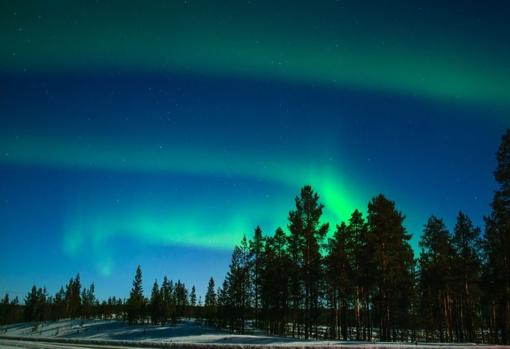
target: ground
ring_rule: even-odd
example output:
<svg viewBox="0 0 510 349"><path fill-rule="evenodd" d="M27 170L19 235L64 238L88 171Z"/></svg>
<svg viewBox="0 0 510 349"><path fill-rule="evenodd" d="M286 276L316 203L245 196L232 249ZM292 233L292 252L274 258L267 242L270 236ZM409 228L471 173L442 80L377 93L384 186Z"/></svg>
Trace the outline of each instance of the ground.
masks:
<svg viewBox="0 0 510 349"><path fill-rule="evenodd" d="M160 347L168 345L177 345L181 343L186 343L181 347L191 349L217 347L229 344L247 346L255 345L295 347L306 347L313 346L317 349L333 346L361 347L374 349L378 348L397 347L401 349L410 347L417 348L421 345L389 343L383 344L331 341L298 340L290 338L264 335L263 333L255 333L242 335L232 334L227 331L206 326L191 320L182 321L175 326L156 326L148 325L128 326L126 322L113 320L63 320L55 322L47 322L36 325L29 323L14 324L0 327L0 349L17 347L38 349L39 348L116 348L125 345L133 348L138 345ZM440 347L459 347L459 345L426 345L427 348ZM17 337L23 337L32 341L12 341ZM42 342L49 340L62 340L63 343L54 343Z"/></svg>

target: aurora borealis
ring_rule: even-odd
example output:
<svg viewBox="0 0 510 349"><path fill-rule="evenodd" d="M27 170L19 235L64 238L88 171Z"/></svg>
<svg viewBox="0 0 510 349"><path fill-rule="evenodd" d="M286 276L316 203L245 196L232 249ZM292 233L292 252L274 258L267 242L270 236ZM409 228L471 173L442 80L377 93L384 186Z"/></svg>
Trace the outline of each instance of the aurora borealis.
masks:
<svg viewBox="0 0 510 349"><path fill-rule="evenodd" d="M79 271L85 283L98 282L97 294L125 296L136 265L141 264L147 285L164 274L203 290L210 275L220 280L228 267L231 249L245 233L250 236L258 223L267 234L286 224L286 216L301 185L312 184L327 207L325 219L336 225L355 208L365 210L368 199L382 191L407 215L406 224L416 248L421 229L429 214L441 215L450 226L460 209L481 226L493 192L494 153L505 129L510 126L510 76L509 5L504 2L446 1L322 1L318 2L248 1L205 2L192 1L2 2L0 14L0 235L9 248L0 256L0 292L21 296L35 282L53 291Z"/></svg>

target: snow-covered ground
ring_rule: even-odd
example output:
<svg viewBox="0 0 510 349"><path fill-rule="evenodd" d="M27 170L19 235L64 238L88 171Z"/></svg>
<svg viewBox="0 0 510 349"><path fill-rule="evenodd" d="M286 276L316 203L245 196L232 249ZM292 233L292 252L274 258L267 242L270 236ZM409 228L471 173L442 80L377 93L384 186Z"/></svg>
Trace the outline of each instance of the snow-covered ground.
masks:
<svg viewBox="0 0 510 349"><path fill-rule="evenodd" d="M363 342L353 342L302 340L297 340L292 338L269 336L262 333L244 334L245 335L232 334L226 331L202 325L191 320L179 322L176 326L156 326L148 325L128 326L126 322L113 320L90 320L86 321L76 320L63 320L55 322L47 322L36 325L25 323L0 326L0 336L40 338L60 338L68 341L77 342L74 340L97 341L107 341L132 342L152 342L156 345L166 343L181 343L218 345L227 344L245 345L292 346L301 348L310 346L319 347L340 346L378 348L411 348L424 347L431 348L460 346L455 344L441 345L424 345L389 343L380 343L374 344Z"/></svg>
<svg viewBox="0 0 510 349"><path fill-rule="evenodd" d="M227 331L206 326L190 320L181 321L175 326L156 326L148 325L128 326L124 321L106 320L90 320L82 322L81 320L60 320L62 321L41 323L36 327L30 323L24 323L4 326L0 327L0 336L36 336L45 337L78 338L99 340L148 341L187 343L248 344L289 344L296 343L295 339L265 335L261 334L241 335L232 334ZM307 341L308 344L319 342Z"/></svg>

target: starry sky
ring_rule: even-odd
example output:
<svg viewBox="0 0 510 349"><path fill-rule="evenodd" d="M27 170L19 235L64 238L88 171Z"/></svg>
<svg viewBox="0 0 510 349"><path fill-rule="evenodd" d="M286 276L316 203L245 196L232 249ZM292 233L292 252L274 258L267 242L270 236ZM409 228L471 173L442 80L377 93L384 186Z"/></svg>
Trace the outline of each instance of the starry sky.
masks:
<svg viewBox="0 0 510 349"><path fill-rule="evenodd" d="M267 235L285 225L295 196L304 184L312 184L326 206L324 220L334 225L346 219L356 207L364 211L370 198L384 192L407 217L405 223L416 251L422 227L430 214L441 216L451 228L460 209L481 226L496 185L492 176L499 139L510 124L510 3L503 1L218 1L5 1L0 4L0 236L3 248L0 257L0 292L22 297L34 282L53 293L78 271L86 285L94 280L98 297L127 296L136 265L142 265L146 292L155 278L180 279L202 294L211 275L219 282L227 270L233 246L259 224Z"/></svg>

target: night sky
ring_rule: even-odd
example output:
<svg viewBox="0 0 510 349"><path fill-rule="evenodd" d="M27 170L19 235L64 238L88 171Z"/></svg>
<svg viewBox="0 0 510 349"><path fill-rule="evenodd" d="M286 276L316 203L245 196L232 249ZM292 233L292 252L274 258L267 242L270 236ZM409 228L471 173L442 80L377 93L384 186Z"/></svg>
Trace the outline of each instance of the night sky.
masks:
<svg viewBox="0 0 510 349"><path fill-rule="evenodd" d="M312 184L326 206L325 217L334 227L358 207L364 212L370 198L382 192L407 216L405 223L416 252L423 224L431 213L443 217L451 229L460 209L481 226L496 185L492 176L498 144L510 120L510 1L169 1L160 1L0 1L0 11L0 292L22 298L34 282L53 293L78 271L86 285L94 280L98 297L127 296L136 266L142 265L146 293L155 278L179 279L202 294L210 275L220 283L228 267L232 247L259 224L266 234L272 234L277 226L285 226L295 196L303 185Z"/></svg>

